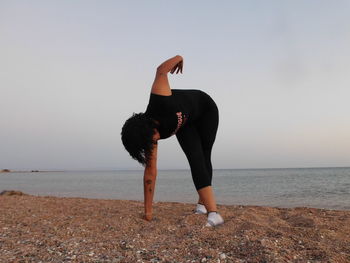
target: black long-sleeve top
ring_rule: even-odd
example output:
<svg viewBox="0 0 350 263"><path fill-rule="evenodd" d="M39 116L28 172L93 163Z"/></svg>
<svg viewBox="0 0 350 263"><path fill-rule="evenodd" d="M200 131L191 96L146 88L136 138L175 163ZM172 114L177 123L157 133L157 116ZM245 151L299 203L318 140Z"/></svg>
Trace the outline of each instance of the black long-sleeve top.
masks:
<svg viewBox="0 0 350 263"><path fill-rule="evenodd" d="M206 104L205 102L212 98L201 90L194 90L172 89L172 95L166 96L151 93L148 105L145 114L155 120L159 122L158 131L160 135L160 139L165 139L175 134L178 130L199 118L202 112L205 111Z"/></svg>

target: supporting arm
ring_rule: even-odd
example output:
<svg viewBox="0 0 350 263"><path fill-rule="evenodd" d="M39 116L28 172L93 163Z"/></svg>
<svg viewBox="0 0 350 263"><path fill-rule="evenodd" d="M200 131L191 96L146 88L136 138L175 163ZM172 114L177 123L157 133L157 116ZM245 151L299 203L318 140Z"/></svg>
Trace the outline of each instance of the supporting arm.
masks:
<svg viewBox="0 0 350 263"><path fill-rule="evenodd" d="M144 203L145 215L145 219L149 221L152 219L153 208L152 206L155 189L156 178L157 174L157 144L155 144L153 149L152 152L152 156L144 171Z"/></svg>
<svg viewBox="0 0 350 263"><path fill-rule="evenodd" d="M145 170L144 177L144 201L145 215L145 219L149 221L152 219L153 209L153 205L152 207L155 188L156 178L157 174L156 170L151 170L146 168Z"/></svg>

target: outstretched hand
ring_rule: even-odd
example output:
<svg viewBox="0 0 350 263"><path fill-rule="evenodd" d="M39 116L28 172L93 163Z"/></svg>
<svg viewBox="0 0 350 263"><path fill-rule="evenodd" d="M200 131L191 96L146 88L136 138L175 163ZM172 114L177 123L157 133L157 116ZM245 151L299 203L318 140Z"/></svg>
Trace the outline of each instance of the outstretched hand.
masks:
<svg viewBox="0 0 350 263"><path fill-rule="evenodd" d="M171 70L170 72L172 75L175 71L175 75L176 74L180 73L178 72L182 73L183 67L183 59L175 65Z"/></svg>

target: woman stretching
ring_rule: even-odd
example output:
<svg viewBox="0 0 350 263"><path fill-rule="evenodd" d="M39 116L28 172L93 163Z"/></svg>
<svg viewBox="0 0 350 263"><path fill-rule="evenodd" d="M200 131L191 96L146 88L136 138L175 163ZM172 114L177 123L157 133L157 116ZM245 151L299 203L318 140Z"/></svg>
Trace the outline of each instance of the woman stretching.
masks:
<svg viewBox="0 0 350 263"><path fill-rule="evenodd" d="M199 195L199 200L195 210L197 214L208 214L208 217L206 226L214 226L222 224L224 221L218 212L211 183L212 183L212 174L211 153L213 144L215 140L219 120L217 106L210 96L199 90L186 90L170 89L167 73L182 73L183 67L183 58L178 55L163 62L157 69L155 79L152 87L148 106L145 113L133 114L125 123L122 129L122 140L123 144L130 155L145 167L144 174L144 197L145 219L149 221L152 219L152 214L153 210L152 206L157 172L157 140L165 139L175 134L179 143L187 158L189 163L194 184Z"/></svg>

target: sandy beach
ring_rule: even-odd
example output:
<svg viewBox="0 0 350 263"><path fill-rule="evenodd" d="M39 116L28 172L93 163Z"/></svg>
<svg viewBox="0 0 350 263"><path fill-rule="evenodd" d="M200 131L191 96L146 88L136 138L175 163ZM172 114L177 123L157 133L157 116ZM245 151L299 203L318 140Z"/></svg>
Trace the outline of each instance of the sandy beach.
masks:
<svg viewBox="0 0 350 263"><path fill-rule="evenodd" d="M310 208L280 208L249 206L236 206L218 205L219 210L226 221L224 225L214 228L204 227L207 216L193 214L194 204L163 202L154 202L154 219L150 222L143 220L143 203L138 201L114 200L104 200L77 198L42 197L27 195L19 195L0 195L0 262L260 262L350 262L350 211L329 210Z"/></svg>

